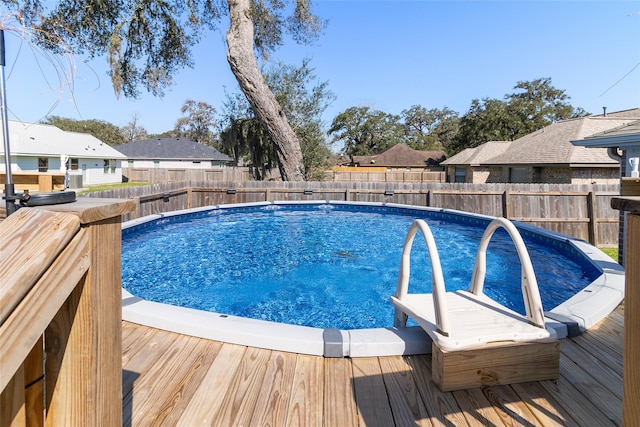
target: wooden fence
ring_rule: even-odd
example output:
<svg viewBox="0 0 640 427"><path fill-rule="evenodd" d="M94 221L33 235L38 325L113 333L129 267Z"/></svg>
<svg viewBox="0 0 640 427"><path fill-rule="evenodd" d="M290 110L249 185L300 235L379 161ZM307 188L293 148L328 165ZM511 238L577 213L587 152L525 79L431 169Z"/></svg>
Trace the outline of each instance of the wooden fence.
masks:
<svg viewBox="0 0 640 427"><path fill-rule="evenodd" d="M363 202L385 202L452 209L493 216L501 216L528 223L585 240L599 246L616 246L618 242L619 212L611 208L610 199L619 195L619 185L521 184L388 183L276 182L254 181L232 182L191 182L159 184L87 194L88 197L134 198L136 202L136 211L125 216L125 220L158 213L191 208L223 204L265 201L333 200Z"/></svg>
<svg viewBox="0 0 640 427"><path fill-rule="evenodd" d="M179 168L129 168L123 167L122 172L126 182L143 182L151 184L196 181L234 181L254 181L248 167L211 168L205 169ZM418 171L369 171L365 168L344 168L347 170L327 170L324 174L324 182L367 182L398 183L409 182L416 183L437 182L442 183L446 181L445 172ZM274 170L274 178L278 172Z"/></svg>

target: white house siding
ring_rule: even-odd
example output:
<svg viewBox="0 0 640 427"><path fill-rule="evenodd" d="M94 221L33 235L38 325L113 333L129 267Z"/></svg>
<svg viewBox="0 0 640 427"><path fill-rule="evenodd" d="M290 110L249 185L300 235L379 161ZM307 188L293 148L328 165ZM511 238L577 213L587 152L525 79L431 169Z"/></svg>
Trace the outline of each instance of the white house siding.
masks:
<svg viewBox="0 0 640 427"><path fill-rule="evenodd" d="M112 184L122 182L122 168L120 160L116 160L116 166L114 170L110 168L106 174L104 171L103 159L78 159L78 170L69 170L69 175L82 175L82 182L83 186L101 184Z"/></svg>

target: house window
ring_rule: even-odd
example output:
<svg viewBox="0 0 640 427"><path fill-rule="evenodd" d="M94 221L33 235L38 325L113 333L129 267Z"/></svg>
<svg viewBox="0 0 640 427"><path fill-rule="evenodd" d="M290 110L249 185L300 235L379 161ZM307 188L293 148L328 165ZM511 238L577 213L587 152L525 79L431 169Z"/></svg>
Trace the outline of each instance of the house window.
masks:
<svg viewBox="0 0 640 427"><path fill-rule="evenodd" d="M128 166L129 168L133 168L134 166L134 161L132 160L128 160Z"/></svg>
<svg viewBox="0 0 640 427"><path fill-rule="evenodd" d="M117 162L115 159L111 159L110 162L110 171L113 175L114 174L116 170Z"/></svg>
<svg viewBox="0 0 640 427"><path fill-rule="evenodd" d="M454 182L458 183L462 183L466 182L466 168L464 167L456 167L455 169L455 173Z"/></svg>
<svg viewBox="0 0 640 427"><path fill-rule="evenodd" d="M108 159L104 159L103 162L103 172L104 174L108 174L109 170L109 163L110 163Z"/></svg>
<svg viewBox="0 0 640 427"><path fill-rule="evenodd" d="M47 172L48 170L48 158L38 158L38 172Z"/></svg>
<svg viewBox="0 0 640 427"><path fill-rule="evenodd" d="M160 161L158 160L154 160L154 168L159 168L160 165Z"/></svg>
<svg viewBox="0 0 640 427"><path fill-rule="evenodd" d="M76 158L71 158L70 161L70 169L73 170L78 170L79 168L79 160Z"/></svg>
<svg viewBox="0 0 640 427"><path fill-rule="evenodd" d="M509 182L512 183L524 183L528 182L527 176L528 177L527 171L528 172L527 168L522 168L514 167L509 169Z"/></svg>

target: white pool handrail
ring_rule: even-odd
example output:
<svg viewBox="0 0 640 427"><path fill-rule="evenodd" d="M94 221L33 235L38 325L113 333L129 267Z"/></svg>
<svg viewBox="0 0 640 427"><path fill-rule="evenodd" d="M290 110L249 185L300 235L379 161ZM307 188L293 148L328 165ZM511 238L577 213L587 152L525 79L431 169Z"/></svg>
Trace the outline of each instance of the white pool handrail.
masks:
<svg viewBox="0 0 640 427"><path fill-rule="evenodd" d="M417 232L421 231L426 243L432 268L432 292L434 296L434 308L437 328L439 333L445 336L449 336L450 331L447 307L445 295L446 292L441 264L435 240L429 226L424 220L416 219L410 227L405 239L398 278L396 296L399 300L403 300L407 296L410 273L410 258L412 246ZM406 324L406 314L400 310L396 308L395 313L395 326L398 327Z"/></svg>
<svg viewBox="0 0 640 427"><path fill-rule="evenodd" d="M408 295L408 286L410 274L410 258L412 246L417 232L421 231L426 242L432 269L432 293L433 315L433 324L437 333L445 337L451 338L453 324L448 309L447 295L438 250L432 233L427 223L423 220L417 219L411 225L405 239L398 278L396 294L391 299L395 307L395 314L394 325L399 328L405 326L409 313L419 318L413 318L424 327L425 319L420 318L425 312L418 307L410 308L413 304ZM486 273L486 253L489 242L497 229L504 228L509 234L516 247L521 264L521 286L526 312L526 322L537 328L546 329L543 310L536 278L528 252L520 234L515 226L507 218L496 218L487 227L480 241L468 294L479 298L477 303L487 307L491 304L497 312L504 312L504 307L500 305L483 295L483 291ZM463 331L456 331L457 336Z"/></svg>
<svg viewBox="0 0 640 427"><path fill-rule="evenodd" d="M537 281L528 251L519 232L513 223L505 218L495 218L486 229L483 235L478 249L471 281L470 286L470 292L476 295L480 295L483 291L486 272L486 253L488 245L494 233L500 228L504 228L509 234L517 250L521 265L521 288L525 306L526 316L529 322L541 328L545 328L545 323L543 310Z"/></svg>

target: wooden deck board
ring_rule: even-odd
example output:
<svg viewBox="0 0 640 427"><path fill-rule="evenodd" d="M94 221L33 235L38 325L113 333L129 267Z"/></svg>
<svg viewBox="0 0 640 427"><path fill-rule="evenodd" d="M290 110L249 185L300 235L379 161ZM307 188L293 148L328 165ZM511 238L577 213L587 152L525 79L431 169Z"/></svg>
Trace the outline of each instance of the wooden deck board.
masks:
<svg viewBox="0 0 640 427"><path fill-rule="evenodd" d="M299 355L296 364L296 370L293 381L286 425L289 426L316 426L320 427L324 424L322 418L323 412L323 397L324 381L323 368L324 360L318 357L305 355ZM338 410L342 408L335 408Z"/></svg>
<svg viewBox="0 0 640 427"><path fill-rule="evenodd" d="M426 408L433 426L458 426L463 427L469 425L461 411L452 393L441 393L433 381L431 375L431 355L413 355L404 358L411 367L416 383L417 389L421 396Z"/></svg>
<svg viewBox="0 0 640 427"><path fill-rule="evenodd" d="M396 424L403 425L432 426L428 413L424 404L417 390L416 383L408 364L403 358L380 358L379 360L387 392Z"/></svg>
<svg viewBox="0 0 640 427"><path fill-rule="evenodd" d="M284 426L288 425L323 426L391 426L395 425L472 426L580 426L585 425L614 426L622 424L622 321L625 309L622 304L610 317L581 335L561 342L560 378L556 380L477 388L446 393L440 392L431 379L431 355L331 359L252 348L189 337L123 322L123 424L135 426L152 425L211 425Z"/></svg>
<svg viewBox="0 0 640 427"><path fill-rule="evenodd" d="M286 421L289 402L289 392L295 372L297 354L273 351L268 361L263 383L260 389L260 393L254 411L250 425L260 427L279 427L285 425Z"/></svg>
<svg viewBox="0 0 640 427"><path fill-rule="evenodd" d="M324 391L324 417L325 425L335 426L350 427L358 426L358 420L354 387L352 380L352 371L351 360L344 358L327 358L325 362Z"/></svg>

